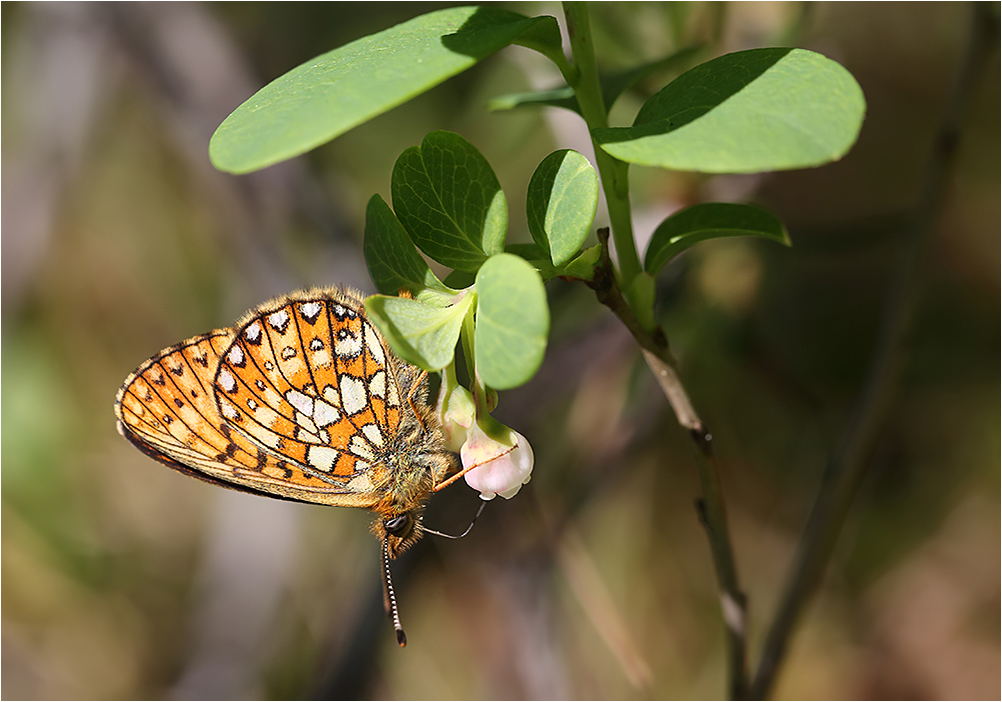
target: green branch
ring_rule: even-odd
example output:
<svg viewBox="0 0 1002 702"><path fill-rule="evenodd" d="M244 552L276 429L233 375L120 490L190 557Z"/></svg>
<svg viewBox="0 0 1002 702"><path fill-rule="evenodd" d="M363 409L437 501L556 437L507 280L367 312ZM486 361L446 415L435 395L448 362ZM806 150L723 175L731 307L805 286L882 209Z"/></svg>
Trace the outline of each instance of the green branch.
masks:
<svg viewBox="0 0 1002 702"><path fill-rule="evenodd" d="M726 628L728 647L729 692L732 699L744 699L747 685L745 627L746 598L740 587L729 531L718 466L712 447L712 435L697 414L678 376L676 363L671 354L662 329L648 330L635 315L619 287L608 249L609 231L601 228L598 233L602 253L592 280L587 283L595 292L598 299L617 315L641 346L646 360L660 385L681 426L686 429L694 455L703 495L697 502L698 517L707 531L720 591L721 608Z"/></svg>
<svg viewBox="0 0 1002 702"><path fill-rule="evenodd" d="M940 125L926 171L926 179L906 233L895 277L887 293L878 343L871 360L864 386L839 449L833 458L800 542L778 610L767 636L761 659L750 690L751 698L762 699L770 694L792 633L808 600L814 592L828 564L840 531L885 424L896 393L907 352L907 342L921 279L922 250L944 198L946 178L957 150L961 126L989 49L997 43L997 23L988 4L974 3L972 29L966 55L960 68L947 112Z"/></svg>
<svg viewBox="0 0 1002 702"><path fill-rule="evenodd" d="M608 208L623 290L631 291L634 279L643 271L633 234L629 195L628 164L614 158L604 151L593 139L596 162ZM601 88L590 28L589 16L586 2L567 2L563 4L569 31L573 62L573 70L568 83L574 90L583 117L590 130L609 126L607 112Z"/></svg>

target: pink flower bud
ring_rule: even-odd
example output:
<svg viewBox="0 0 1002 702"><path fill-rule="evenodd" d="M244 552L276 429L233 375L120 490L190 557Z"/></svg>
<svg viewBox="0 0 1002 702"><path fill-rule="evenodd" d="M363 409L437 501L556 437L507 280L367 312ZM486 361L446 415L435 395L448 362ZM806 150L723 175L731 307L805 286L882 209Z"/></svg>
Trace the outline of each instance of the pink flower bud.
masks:
<svg viewBox="0 0 1002 702"><path fill-rule="evenodd" d="M454 372L443 373L443 381L439 393L436 410L439 417L449 450L456 452L460 451L460 447L466 442L469 429L473 425L476 414L476 408L473 397L470 392L456 381Z"/></svg>
<svg viewBox="0 0 1002 702"><path fill-rule="evenodd" d="M534 459L532 448L522 435L499 424L498 438L491 438L478 423L473 425L460 451L463 467L477 466L464 475L467 484L480 492L483 500L491 500L498 494L507 499L514 496L524 484L530 480Z"/></svg>

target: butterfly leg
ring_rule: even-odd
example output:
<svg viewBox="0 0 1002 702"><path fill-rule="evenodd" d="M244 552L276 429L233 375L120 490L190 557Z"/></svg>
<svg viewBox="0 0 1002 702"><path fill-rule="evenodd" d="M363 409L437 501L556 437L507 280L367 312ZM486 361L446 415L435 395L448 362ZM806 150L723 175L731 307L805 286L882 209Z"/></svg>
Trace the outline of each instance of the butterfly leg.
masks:
<svg viewBox="0 0 1002 702"><path fill-rule="evenodd" d="M428 375L427 371L422 370L416 381L412 383L410 390L407 397L407 401L414 415L418 420L422 426L423 429L427 430L422 414L418 409L414 401L414 396L421 387Z"/></svg>
<svg viewBox="0 0 1002 702"><path fill-rule="evenodd" d="M460 471L437 485L433 488L433 492L437 492L452 484L467 473L472 470L509 453L515 449L514 445L503 452L493 457L464 468Z"/></svg>

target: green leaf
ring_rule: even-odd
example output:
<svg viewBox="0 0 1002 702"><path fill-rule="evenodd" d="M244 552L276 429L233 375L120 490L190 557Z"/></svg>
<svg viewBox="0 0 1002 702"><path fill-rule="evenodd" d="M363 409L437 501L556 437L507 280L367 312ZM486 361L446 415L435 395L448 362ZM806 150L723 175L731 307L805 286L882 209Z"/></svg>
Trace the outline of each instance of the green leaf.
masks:
<svg viewBox="0 0 1002 702"><path fill-rule="evenodd" d="M559 60L566 60L562 53L562 37L557 19L551 16L539 16L531 19L533 23L520 33L518 37L512 43L534 50L554 60L554 54L560 53Z"/></svg>
<svg viewBox="0 0 1002 702"><path fill-rule="evenodd" d="M697 243L712 238L735 236L759 236L789 246L791 243L783 224L776 216L764 209L751 205L727 203L704 203L688 207L669 216L656 228L646 251L644 268L648 272L655 275L674 256Z"/></svg>
<svg viewBox="0 0 1002 702"><path fill-rule="evenodd" d="M450 363L453 358L463 319L469 310L475 295L466 294L453 305L446 307L430 306L416 300L390 296L376 295L365 299L365 307L368 317L381 331L396 354L410 363L428 371L438 371Z"/></svg>
<svg viewBox="0 0 1002 702"><path fill-rule="evenodd" d="M377 194L370 199L367 207L363 249L369 273L379 291L388 295L396 295L403 289L408 290L415 298L429 290L452 296L457 292L443 285L420 255L404 229L383 199Z"/></svg>
<svg viewBox="0 0 1002 702"><path fill-rule="evenodd" d="M401 154L394 167L391 185L394 210L413 242L432 259L458 270L476 271L488 256L502 252L507 228L507 204L499 183L489 164L476 148L456 133L435 130L426 136L419 147L410 147Z"/></svg>
<svg viewBox="0 0 1002 702"><path fill-rule="evenodd" d="M209 157L217 169L234 173L246 173L269 166L310 150L424 92L464 70L527 33L528 42L545 43L546 30L536 28L553 22L553 17L528 18L501 8L491 7L454 7L423 15L376 34L369 35L312 59L273 81L242 104L217 129L209 145Z"/></svg>
<svg viewBox="0 0 1002 702"><path fill-rule="evenodd" d="M554 266L561 267L577 254L588 233L594 219L598 202L599 184L594 168L584 156L573 150L561 150L548 155L538 166L529 183L526 203L529 228L533 238L544 250L548 251Z"/></svg>
<svg viewBox="0 0 1002 702"><path fill-rule="evenodd" d="M594 129L592 135L604 150L616 158L630 163L679 170L713 173L748 173L811 167L837 160L846 154L858 136L865 111L865 100L859 85L845 68L817 53L799 49L769 48L728 54L691 69L653 96L642 108L631 128Z"/></svg>
<svg viewBox="0 0 1002 702"><path fill-rule="evenodd" d="M476 286L478 302L474 340L477 375L489 386L496 389L506 389L516 387L528 381L540 366L545 350L549 328L549 310L543 283L538 273L529 263L515 255L505 253L491 257L481 268L477 275Z"/></svg>
<svg viewBox="0 0 1002 702"><path fill-rule="evenodd" d="M597 244L584 250L575 258L567 264L559 274L568 277L589 281L594 280L595 268L599 263L601 256L601 245Z"/></svg>
<svg viewBox="0 0 1002 702"><path fill-rule="evenodd" d="M548 106L565 108L580 114L580 110L573 89L569 86L564 86L551 89L505 94L493 98L488 101L487 107L489 111L503 111L526 106Z"/></svg>
<svg viewBox="0 0 1002 702"><path fill-rule="evenodd" d="M684 65L695 55L702 50L702 46L690 46L682 49L664 58L599 78L605 106L608 111L623 93L639 81L658 70L667 69L675 70ZM488 104L488 109L492 111L508 110L529 105L540 105L560 107L581 113L573 90L570 86L564 85L553 89L507 94L491 99Z"/></svg>

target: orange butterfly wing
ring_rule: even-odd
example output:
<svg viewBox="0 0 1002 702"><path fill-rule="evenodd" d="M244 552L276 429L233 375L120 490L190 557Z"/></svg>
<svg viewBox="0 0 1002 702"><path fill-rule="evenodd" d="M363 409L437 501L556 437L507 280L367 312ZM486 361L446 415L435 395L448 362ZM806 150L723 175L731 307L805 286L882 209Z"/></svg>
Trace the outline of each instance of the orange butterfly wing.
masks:
<svg viewBox="0 0 1002 702"><path fill-rule="evenodd" d="M366 319L359 299L338 291L308 291L267 303L250 314L240 325L236 335L221 359L215 378L214 389L221 415L240 433L270 453L296 465L302 474L355 495L370 495L374 503L390 479L386 451L392 447L401 419L401 392L381 336Z"/></svg>
<svg viewBox="0 0 1002 702"><path fill-rule="evenodd" d="M389 478L380 450L391 442L400 423L401 401L399 387L382 338L365 318L359 299L337 291L311 291L267 303L248 315L237 330L221 329L188 340L151 358L126 380L115 403L120 432L148 455L182 472L216 484L248 492L313 503L371 508L382 499L382 490Z"/></svg>

